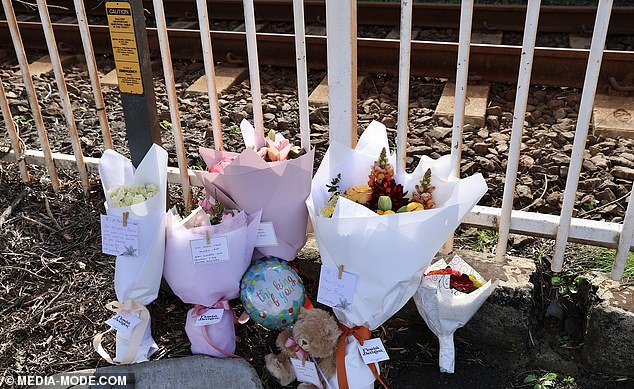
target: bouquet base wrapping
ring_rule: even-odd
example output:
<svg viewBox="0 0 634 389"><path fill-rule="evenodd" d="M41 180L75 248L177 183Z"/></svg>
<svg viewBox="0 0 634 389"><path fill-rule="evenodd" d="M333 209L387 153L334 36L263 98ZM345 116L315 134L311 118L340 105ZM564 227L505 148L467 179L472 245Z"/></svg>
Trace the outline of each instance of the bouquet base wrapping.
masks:
<svg viewBox="0 0 634 389"><path fill-rule="evenodd" d="M375 377L367 364L365 364L359 352L359 343L354 336L348 336L346 339L345 354L345 367L348 384L349 389L370 389L374 388ZM338 381L338 376L336 373L327 383L333 388L339 388ZM378 364L375 364L376 370L380 373Z"/></svg>
<svg viewBox="0 0 634 389"><path fill-rule="evenodd" d="M202 354L222 358L232 357L235 352L236 345L235 338L235 323L236 317L234 311L231 309L225 311L220 321L214 325L200 326L196 326L196 322L198 317L194 315L195 308L188 310L185 331L191 343L191 350L192 354Z"/></svg>
<svg viewBox="0 0 634 389"><path fill-rule="evenodd" d="M133 331L127 333L123 333L117 330L116 341L116 356L113 361L116 363L126 363L125 358L125 354L130 347L137 347L136 355L134 357L135 363L144 362L148 361L151 355L158 350L158 346L151 335L151 319L149 319L143 334L142 340L138 346L131 344L131 342Z"/></svg>

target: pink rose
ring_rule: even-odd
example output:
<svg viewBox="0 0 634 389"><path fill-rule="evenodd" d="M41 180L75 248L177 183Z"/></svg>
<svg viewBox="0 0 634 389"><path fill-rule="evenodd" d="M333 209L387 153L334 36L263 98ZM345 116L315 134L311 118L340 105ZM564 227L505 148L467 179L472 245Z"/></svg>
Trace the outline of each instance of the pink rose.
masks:
<svg viewBox="0 0 634 389"><path fill-rule="evenodd" d="M222 173L223 169L227 165L235 159L235 157L227 157L225 156L217 163L209 168L209 172L214 173Z"/></svg>

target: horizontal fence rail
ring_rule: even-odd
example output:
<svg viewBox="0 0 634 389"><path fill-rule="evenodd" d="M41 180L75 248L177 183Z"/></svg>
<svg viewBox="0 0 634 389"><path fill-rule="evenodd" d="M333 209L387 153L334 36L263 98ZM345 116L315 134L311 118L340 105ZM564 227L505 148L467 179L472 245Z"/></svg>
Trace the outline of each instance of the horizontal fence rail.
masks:
<svg viewBox="0 0 634 389"><path fill-rule="evenodd" d="M618 249L610 277L622 279L629 251L634 249L634 205L629 201L623 223L587 220L573 217L573 209L596 89L606 74L621 74L630 70L634 57L620 56L621 64L614 61L615 55L604 48L613 0L599 0L590 50L578 50L568 60L586 69L584 82L576 81L583 89L561 215L553 215L513 210L513 201L530 83L544 83L547 68L553 84L561 75L552 69L571 64L548 64L548 49L534 47L541 9L541 0L528 0L522 47L508 47L508 53L521 54L515 68L504 69L505 75L499 81L511 79L517 83L502 208L476 206L463 222L468 225L497 230L499 234L495 257L501 262L505 259L509 234L514 233L555 240L552 270L561 272L567 243L573 242ZM12 150L0 159L5 162L18 163L21 178L25 183L30 180L28 165L46 166L54 191L61 190L57 169L71 169L77 171L85 191L89 188L88 173L97 173L99 159L83 156L55 37L58 28L69 28L51 23L46 0L36 0L44 31L35 31L31 22L17 22L11 0L1 0L7 20L0 22L0 36L4 26L14 46L42 150L26 149L13 122L5 92L0 79L0 107ZM230 38L233 52L243 53L248 59L254 127L259 136L265 136L259 68L260 64L285 64L280 58L288 53L271 52L272 44L265 34L257 33L255 21L263 1L241 0L245 26L245 33L209 31L208 0L192 0L200 28L192 33L199 34L200 45L184 47L180 38L193 31L168 29L166 20L174 1L153 0L149 3L158 27L149 30L150 47L161 55L178 167L168 167L168 182L181 185L186 209L193 208L192 186L203 186L198 177L188 166L172 60L181 49L197 52L203 59L210 109L210 128L207 132L217 150L223 150L222 130L216 84L214 59L227 43L217 37ZM372 61L371 53L376 40L357 38L357 0L327 0L325 10L327 21L327 37L305 36L305 17L311 18L315 1L292 0L294 34L285 36L294 49L292 65L297 69L300 138L302 149L310 150L310 131L308 97L308 58L328 64L329 104L330 123L340 123L329 131L331 139L354 146L357 138L357 61ZM469 74L484 63L495 62L495 58L488 57L485 46L471 44L472 25L479 23L474 17L473 0L462 0L460 5L459 42L440 46L452 56L454 62L429 63L420 49L435 43L412 41L412 21L420 8L412 5L412 0L400 0L400 46L388 60L394 61L398 73L397 170L405 171L407 145L410 77L423 62L427 66L425 75L449 77L456 80L454 114L452 129L451 154L454 175L459 175ZM27 60L21 33L40 37L51 58L73 154L52 153ZM73 0L78 21L77 40L84 52L104 148L114 148L94 56L108 47L107 27L88 26L83 1ZM60 1L49 0L49 5Z"/></svg>

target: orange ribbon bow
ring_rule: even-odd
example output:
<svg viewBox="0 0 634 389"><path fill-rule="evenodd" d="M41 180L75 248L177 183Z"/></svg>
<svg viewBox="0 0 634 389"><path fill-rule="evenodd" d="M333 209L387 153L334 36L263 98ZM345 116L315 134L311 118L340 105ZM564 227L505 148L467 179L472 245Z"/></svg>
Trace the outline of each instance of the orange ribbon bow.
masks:
<svg viewBox="0 0 634 389"><path fill-rule="evenodd" d="M350 328L341 323L338 323L339 328L342 330L342 334L339 340L336 353L336 364L339 389L349 389L345 364L345 358L346 338L349 336L354 336L357 341L363 346L364 341L371 338L371 332L367 327L361 326L357 326ZM386 385L381 378L374 363L370 363L368 366L376 378L383 387L383 388L388 389Z"/></svg>

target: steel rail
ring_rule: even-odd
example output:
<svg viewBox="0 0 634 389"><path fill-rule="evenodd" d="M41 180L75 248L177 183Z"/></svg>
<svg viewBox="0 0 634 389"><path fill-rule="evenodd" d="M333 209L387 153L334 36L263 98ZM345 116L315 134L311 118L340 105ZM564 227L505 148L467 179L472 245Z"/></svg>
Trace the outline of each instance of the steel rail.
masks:
<svg viewBox="0 0 634 389"><path fill-rule="evenodd" d="M578 33L591 31L595 19L596 7L582 6L542 6L540 12L540 21L539 32ZM474 30L491 29L506 31L523 31L526 9L526 5L474 5L473 23ZM460 4L438 4L416 3L413 7L412 25L416 27L459 29ZM400 19L400 3L366 2L359 2L357 8L359 25L377 25L398 26ZM255 14L258 20L293 22L292 0L255 0ZM242 0L207 0L210 17L216 20L244 20ZM632 34L631 24L634 19L634 7L614 7L608 34ZM171 18L189 18L196 19L196 0L163 0L165 15ZM304 0L305 23L325 23L325 0ZM74 15L72 0L49 0L51 14ZM105 16L104 1L86 1L86 12L91 16ZM16 2L15 7L17 12L34 12L24 3ZM154 14L152 0L144 0L144 6L150 16Z"/></svg>
<svg viewBox="0 0 634 389"><path fill-rule="evenodd" d="M588 49L536 48L532 76L532 84L577 87L582 87L589 51ZM520 46L507 46L471 44L470 79L479 79L493 82L516 83L521 50ZM412 41L411 56L411 75L453 78L458 48L458 43L422 41ZM358 38L358 64L361 72L398 74L399 52L399 41L369 38ZM262 65L295 67L294 44L294 35L288 34L257 33L259 60ZM607 86L611 77L624 80L634 64L634 52L605 50L599 80L600 88ZM199 30L168 29L173 59L202 59L202 50L199 40ZM247 50L245 32L212 31L214 57L221 62L229 54L246 58ZM78 52L82 50L81 34L77 25L69 24L53 24L60 48ZM326 69L326 36L306 36L306 46L310 69ZM46 49L42 26L36 22L18 22L26 46L31 49ZM92 25L90 29L96 54L112 54L108 26ZM149 45L153 56L160 57L157 29L148 28ZM7 22L0 20L0 40L10 40Z"/></svg>

